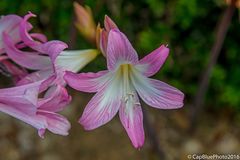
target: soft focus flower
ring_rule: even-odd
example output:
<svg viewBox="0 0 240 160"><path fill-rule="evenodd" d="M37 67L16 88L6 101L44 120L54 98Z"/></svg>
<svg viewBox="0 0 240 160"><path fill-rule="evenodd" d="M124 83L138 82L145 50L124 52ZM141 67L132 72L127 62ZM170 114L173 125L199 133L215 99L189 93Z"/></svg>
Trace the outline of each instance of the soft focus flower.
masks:
<svg viewBox="0 0 240 160"><path fill-rule="evenodd" d="M75 2L73 3L76 16L77 17L76 26L82 35L89 41L97 47L97 49L101 51L103 55L104 56L105 56L107 40L108 34L111 29L117 28L117 26L106 14L104 21L104 28L101 28L100 24L99 24L96 26L92 13L91 8L87 6L85 7L81 6L79 3Z"/></svg>
<svg viewBox="0 0 240 160"><path fill-rule="evenodd" d="M75 24L78 29L83 36L89 41L94 44L95 44L96 36L96 25L90 7L86 6L84 7L79 4L76 2L74 2L73 5L74 5L74 9L76 16L77 19Z"/></svg>
<svg viewBox="0 0 240 160"><path fill-rule="evenodd" d="M119 110L120 119L130 138L134 147L139 148L143 145L144 141L143 116L141 107L138 96L150 106L160 109L174 109L182 107L183 105L184 94L177 89L161 81L148 78L158 72L168 56L169 50L166 46L162 45L142 59L140 61L136 52L125 35L116 28L113 24L106 23L105 25L107 37L102 39L107 41L107 45L102 48L106 51L107 66L108 70L97 72L99 73L84 73L76 74L68 71L65 75L65 79L70 86L77 90L87 92L97 92L95 96L90 101L86 107L79 121L79 123L83 125L86 130L91 130L103 125L110 121L116 114Z"/></svg>
<svg viewBox="0 0 240 160"><path fill-rule="evenodd" d="M51 41L47 41L47 39L44 35L36 33L29 33L29 24L28 19L36 16L29 12L23 19L21 18L16 28L18 28L16 32L19 37L19 41L14 40L14 34L12 35L5 30L2 31L1 36L3 52L0 58L0 62L5 65L4 67L9 67L4 60L10 60L25 69L31 70L32 73L22 76L17 82L15 87L4 89L0 89L0 98L0 103L1 111L21 120L37 128L40 136L43 137L46 129L47 129L54 133L62 135L67 135L70 128L70 125L66 118L56 113L64 109L71 100L71 97L65 88L66 83L63 77L66 70L74 72L77 72L97 56L99 52L96 50L87 50L65 51L63 50L67 48L67 44L63 42L55 40ZM13 100L18 97L25 102L26 97L31 102L35 102L30 104L26 103L33 112L29 113L25 108L26 108L25 104L21 104L4 101L4 96L6 99L8 95L8 99ZM32 96L26 94L32 86L36 86L33 89ZM23 48L27 48L27 50L20 50ZM44 95L43 97L39 97L39 95Z"/></svg>
<svg viewBox="0 0 240 160"><path fill-rule="evenodd" d="M20 86L10 88L0 89L0 111L7 114L12 116L31 125L37 129L40 137L43 137L46 129L47 129L56 134L64 135L68 135L68 131L70 128L70 124L66 118L56 113L62 110L65 105L69 103L71 99L69 98L67 93L65 89L60 86L56 86L56 89L54 93L46 92L43 98L38 98L40 88L42 81L36 82Z"/></svg>
<svg viewBox="0 0 240 160"><path fill-rule="evenodd" d="M28 22L27 22L30 17L35 17L35 15L31 13L28 13L21 22L19 27L20 33L20 37L24 44L33 49L33 51L23 51L17 48L14 42L11 37L7 33L3 32L3 41L5 48L7 56L12 60L19 65L31 70L37 70L29 75L19 82L20 84L24 84L41 80L46 79L52 76L56 76L56 83L60 84L64 84L62 77L66 69L67 70L77 72L97 56L98 52L99 51L91 49L87 50L63 51L67 46L66 44L60 41L46 41L45 38L38 37L38 39L43 39L45 42L34 40L27 30Z"/></svg>
<svg viewBox="0 0 240 160"><path fill-rule="evenodd" d="M57 78L62 79L59 81L65 81L61 78L66 70L70 71L77 72L81 69L98 55L98 51L94 49L82 50L74 50L70 51L66 50L67 46L66 44L60 41L49 41L45 43L41 43L32 39L27 30L27 20L31 17L36 16L31 13L27 14L21 24L20 29L20 35L24 43L37 52L33 53L29 53L21 51L9 43L6 43L8 49L8 56L12 58L15 62L22 66L24 66L29 69L35 70L39 70L39 71L28 76L28 80L33 75L37 75L41 77L48 77L52 74L55 74ZM34 61L36 63L31 63Z"/></svg>
<svg viewBox="0 0 240 160"><path fill-rule="evenodd" d="M67 47L65 43L58 41L49 41L49 43L44 35L36 33L28 34L31 25L26 21L32 14L30 13L23 18L16 16L5 16L4 22L6 27L2 29L1 36L1 53L0 57L1 65L2 63L8 72L9 70L11 74L16 73L21 76L17 81L18 86L4 89L0 89L0 111L10 115L31 125L38 129L39 136L43 137L46 129L47 129L54 133L62 135L67 135L70 128L70 124L67 119L56 113L64 109L71 100L71 98L63 86L55 81L57 75L44 73L43 75L35 74L38 76L32 81L25 82L25 79L29 76L26 72L20 73L26 69L37 70L47 70L51 68L53 71L53 65L50 56L54 57ZM29 47L37 51L22 51L19 49ZM38 96L41 94L45 94L42 98ZM21 68L22 69L17 68L17 63ZM35 72L31 74L37 73Z"/></svg>

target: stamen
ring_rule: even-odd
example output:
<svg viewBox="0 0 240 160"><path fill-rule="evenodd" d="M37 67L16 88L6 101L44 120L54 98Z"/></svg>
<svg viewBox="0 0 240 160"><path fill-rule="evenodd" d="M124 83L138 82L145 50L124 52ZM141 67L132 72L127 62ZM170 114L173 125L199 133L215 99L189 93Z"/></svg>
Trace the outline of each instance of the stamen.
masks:
<svg viewBox="0 0 240 160"><path fill-rule="evenodd" d="M135 97L134 99L135 94L134 91L131 90L130 81L130 76L129 78L131 70L131 69L129 64L126 64L121 66L123 77L123 98L126 105L126 110L127 112L130 108L128 107L133 107L135 105L140 105L140 103L136 103L136 104L134 103Z"/></svg>
<svg viewBox="0 0 240 160"><path fill-rule="evenodd" d="M130 90L129 85L129 67L126 63L125 65L120 66L122 67L123 81L123 88L124 86L123 90L124 102L126 103L128 102L130 97L129 96L130 91L128 90Z"/></svg>
<svg viewBox="0 0 240 160"><path fill-rule="evenodd" d="M134 97L134 93L132 92L128 93L126 94L133 97Z"/></svg>
<svg viewBox="0 0 240 160"><path fill-rule="evenodd" d="M126 95L124 98L124 101L126 104L129 99Z"/></svg>

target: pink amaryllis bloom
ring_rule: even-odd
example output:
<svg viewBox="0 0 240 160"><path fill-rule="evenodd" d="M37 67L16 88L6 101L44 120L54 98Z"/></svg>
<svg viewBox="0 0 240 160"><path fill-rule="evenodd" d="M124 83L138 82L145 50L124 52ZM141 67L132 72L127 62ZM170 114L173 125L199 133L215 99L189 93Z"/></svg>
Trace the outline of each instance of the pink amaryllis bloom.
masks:
<svg viewBox="0 0 240 160"><path fill-rule="evenodd" d="M36 71L32 73L19 78L17 82L17 87L8 88L4 89L0 89L0 111L1 111L23 121L33 126L38 129L39 136L43 137L46 129L47 129L54 133L62 135L67 135L70 128L70 124L66 118L56 113L64 109L71 100L71 96L69 96L64 84L63 83L63 72L55 68L55 59L67 46L66 44L60 41L48 41L44 35L36 33L28 33L30 24L29 26L27 19L34 15L30 13L23 18L17 16L19 20L17 24L13 23L14 18L9 18L8 20L15 25L16 31L12 34L13 31L6 29L2 30L1 36L2 50L2 54L0 58L1 63L5 65L6 70L14 70L16 73L16 68L12 67L16 65L9 65L6 60L13 62L26 69ZM34 50L32 51L22 51L21 48L26 48ZM15 36L20 37L16 41L14 36ZM39 95L44 95L43 97L39 97Z"/></svg>
<svg viewBox="0 0 240 160"><path fill-rule="evenodd" d="M176 109L182 107L183 105L184 94L177 89L161 81L149 78L151 76L158 72L165 61L169 53L169 50L164 44L139 61L138 55L125 35L116 28L110 30L108 33L108 39L106 47L107 70L96 73L84 73L76 74L71 72L67 72L64 78L71 87L77 90L87 92L97 92L87 105L79 121L79 123L83 125L86 130L91 130L103 125L110 121L116 114L119 110L120 119L135 148L140 148L144 143L144 139L143 118L141 106L139 99L139 95L145 103L155 108L162 109Z"/></svg>
<svg viewBox="0 0 240 160"><path fill-rule="evenodd" d="M45 36L38 36L36 41L32 35L36 35L36 33L29 34L28 29L28 19L36 16L30 12L22 19L19 25L19 29L20 37L24 45L33 50L34 51L23 51L18 48L15 44L13 39L8 33L4 32L3 35L3 42L7 56L10 59L19 65L30 70L36 71L24 77L18 84L24 84L33 82L45 79L45 80L53 76L57 79L53 82L58 84L65 85L65 80L64 82L63 77L65 70L77 72L96 57L100 53L96 49L80 50L66 51L68 50L62 51L67 48L66 44L60 41L55 40L51 41L47 41Z"/></svg>
<svg viewBox="0 0 240 160"><path fill-rule="evenodd" d="M43 137L46 129L47 129L54 133L67 136L70 125L66 118L56 113L63 110L71 100L71 97L65 88L66 81L62 78L66 70L77 72L83 67L97 56L98 52L97 50L86 50L64 51L67 47L66 43L56 40L48 41L44 35L33 33L29 33L28 25L29 27L28 19L36 15L29 13L21 20L18 27L20 40L20 44L15 42L10 33L5 31L1 34L4 51L4 54L2 58L7 58L14 62L20 66L32 71L31 74L26 75L17 82L17 87L6 89L0 89L0 96L5 97L9 96L8 99L15 99L15 92L18 97L24 100L26 98L31 101L34 101L30 107L34 112L29 113L24 109L24 105L13 103L4 103L0 97L0 111L19 119L33 126L38 129L39 136ZM37 96L27 97L25 93L30 85L37 84L33 95L39 95ZM20 88L26 86L26 90L21 92ZM45 95L41 98L38 96L43 94ZM21 50L21 48L27 48L27 50Z"/></svg>
<svg viewBox="0 0 240 160"><path fill-rule="evenodd" d="M38 131L39 136L43 138L46 129L56 134L63 135L68 135L68 131L70 128L70 124L66 118L56 113L62 110L64 106L70 102L70 100L66 91L63 87L59 86L60 85L56 86L55 92L50 91L46 92L42 98L39 98L40 88L43 82L39 81L38 82L10 88L0 89L0 111L16 118L35 127Z"/></svg>
<svg viewBox="0 0 240 160"><path fill-rule="evenodd" d="M24 18L20 24L20 36L23 42L29 47L33 49L33 52L28 52L19 50L14 44L10 37L5 34L4 37L5 47L7 51L7 55L14 61L18 64L27 68L31 70L38 70L32 74L28 75L27 79L29 80L31 79L36 80L36 78L46 78L54 74L58 78L58 82L62 84L64 83L63 76L66 69L73 72L77 72L96 57L100 53L96 49L76 50L63 50L67 48L67 44L60 41L52 40L54 41L48 41L44 43L40 41L37 41L32 38L31 34L29 34L27 29L28 23L29 18L36 16L30 12Z"/></svg>

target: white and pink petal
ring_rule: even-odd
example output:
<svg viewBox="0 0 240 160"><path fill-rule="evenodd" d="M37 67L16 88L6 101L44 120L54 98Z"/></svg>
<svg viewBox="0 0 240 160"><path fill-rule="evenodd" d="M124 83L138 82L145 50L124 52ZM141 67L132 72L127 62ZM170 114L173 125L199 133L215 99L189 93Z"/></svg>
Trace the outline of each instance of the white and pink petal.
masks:
<svg viewBox="0 0 240 160"><path fill-rule="evenodd" d="M105 14L104 22L104 26L106 31L108 32L112 29L118 29L117 25L115 24L111 18L106 15Z"/></svg>
<svg viewBox="0 0 240 160"><path fill-rule="evenodd" d="M36 15L35 15L30 12L26 15L25 15L24 19L21 21L19 29L20 32L20 36L25 45L26 45L34 50L43 54L45 54L49 55L52 59L52 61L55 61L56 58L60 52L67 48L67 44L66 44L63 42L56 40L48 41L47 43L47 39L43 34L35 33L29 34L28 31L28 19L32 17L36 17ZM32 39L35 38L36 40ZM37 40L39 41L36 41Z"/></svg>
<svg viewBox="0 0 240 160"><path fill-rule="evenodd" d="M68 85L73 88L79 91L90 92L90 93L100 91L106 84L110 80L110 76L108 71L102 71L95 73L90 72L88 73L80 73L78 74L71 72L66 71L64 78Z"/></svg>
<svg viewBox="0 0 240 160"><path fill-rule="evenodd" d="M42 82L40 81L38 82L37 82L25 85L15 87L0 89L0 103L15 107L24 112L27 114L35 114L37 109L38 95L40 87Z"/></svg>
<svg viewBox="0 0 240 160"><path fill-rule="evenodd" d="M118 111L121 104L122 95L121 86L120 88L121 82L115 79L110 84L100 91L93 97L87 105L80 119L79 118L79 123L83 125L83 127L87 130L91 130L99 127L105 124L111 120L116 114Z"/></svg>
<svg viewBox="0 0 240 160"><path fill-rule="evenodd" d="M38 130L38 133L41 138L44 138L45 130L47 129L52 132L56 134L63 135L68 135L68 130L69 130L71 126L67 119L61 115L53 112L43 111L45 110L39 110L34 114L31 115L27 114L23 111L18 108L4 104L0 103L0 111L20 120L32 126ZM24 106L19 106L22 107Z"/></svg>
<svg viewBox="0 0 240 160"><path fill-rule="evenodd" d="M153 51L149 54L142 58L136 66L142 73L148 77L149 77L157 73L160 69L166 60L168 56L169 52L169 48L168 48L163 45L160 46L160 47Z"/></svg>
<svg viewBox="0 0 240 160"><path fill-rule="evenodd" d="M179 90L161 81L148 78L135 71L133 76L131 78L133 82L133 84L139 95L143 100L144 102L150 106L161 109L175 109L180 108L183 106L184 94Z"/></svg>
<svg viewBox="0 0 240 160"><path fill-rule="evenodd" d="M140 148L143 146L145 137L144 133L143 122L143 115L140 103L139 102L138 95L135 93L134 92L132 99L128 99L128 101L122 102L122 104L119 111L119 114L121 122L125 129L134 147L139 149Z"/></svg>
<svg viewBox="0 0 240 160"><path fill-rule="evenodd" d="M52 112L50 112L42 110L38 110L36 118L37 117L41 117L45 121L47 125L43 128L39 128L38 131L40 137L44 138L44 134L46 129L47 129L53 133L56 134L66 136L69 134L69 130L71 127L71 125L67 119L63 116L59 114Z"/></svg>
<svg viewBox="0 0 240 160"><path fill-rule="evenodd" d="M95 49L87 49L85 50L76 50L64 51L59 54L56 59L55 65L58 67L60 67L64 70L73 72L77 72L80 70L90 62L94 59L96 58L96 57L99 53L99 51Z"/></svg>
<svg viewBox="0 0 240 160"><path fill-rule="evenodd" d="M41 55L35 52L31 52L21 51L15 47L15 45L10 36L5 33L3 33L3 37L4 45L5 50L9 58L11 59L18 64L26 68L36 70L41 69L45 69L51 67L51 62L49 57Z"/></svg>
<svg viewBox="0 0 240 160"><path fill-rule="evenodd" d="M30 12L26 15L25 15L19 26L19 31L21 39L24 43L24 44L33 49L38 51L39 49L39 45L43 44L41 42L41 41L45 41L46 39L46 37L40 36L39 38L39 35L34 34L31 36L28 32L27 26L28 22L28 19L32 17L36 17L36 15L35 15ZM40 41L36 41L33 39L34 37L38 39L40 38Z"/></svg>
<svg viewBox="0 0 240 160"><path fill-rule="evenodd" d="M36 116L36 112L35 114L29 114L24 111L25 110L20 110L20 108L24 108L26 106L19 106L17 107L9 105L4 104L0 102L0 111L9 115L26 123L34 127L39 130L42 129L46 128L48 126L47 122L45 118L41 116Z"/></svg>
<svg viewBox="0 0 240 160"><path fill-rule="evenodd" d="M118 66L122 64L137 64L138 61L138 57L137 53L125 35L117 29L114 29L110 30L108 38L107 51L106 55L107 59L107 65L109 70L111 71L117 69Z"/></svg>
<svg viewBox="0 0 240 160"><path fill-rule="evenodd" d="M38 109L53 112L58 112L63 110L71 101L71 97L68 93L66 89L60 85L55 85L57 86L52 86L48 89L43 98L39 99L38 103L39 107Z"/></svg>

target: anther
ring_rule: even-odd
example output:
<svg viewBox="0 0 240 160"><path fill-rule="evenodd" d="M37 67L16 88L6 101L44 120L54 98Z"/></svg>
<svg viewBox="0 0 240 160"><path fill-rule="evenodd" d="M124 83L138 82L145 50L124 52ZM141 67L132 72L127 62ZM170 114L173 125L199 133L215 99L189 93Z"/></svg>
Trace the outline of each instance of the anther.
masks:
<svg viewBox="0 0 240 160"><path fill-rule="evenodd" d="M129 95L133 97L134 97L134 93L132 91L131 93L127 93L127 95Z"/></svg>

